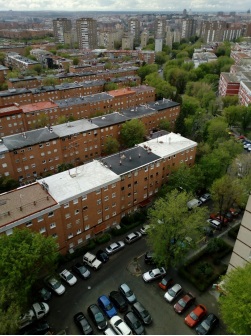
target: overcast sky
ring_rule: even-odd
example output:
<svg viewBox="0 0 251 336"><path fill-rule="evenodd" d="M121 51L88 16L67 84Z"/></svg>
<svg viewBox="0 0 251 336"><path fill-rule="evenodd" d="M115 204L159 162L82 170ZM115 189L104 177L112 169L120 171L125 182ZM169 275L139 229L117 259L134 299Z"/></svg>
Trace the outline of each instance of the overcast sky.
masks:
<svg viewBox="0 0 251 336"><path fill-rule="evenodd" d="M147 11L181 11L185 8L193 12L200 11L243 11L245 12L251 8L251 0L237 0L233 1L227 0L228 1L218 0L181 0L177 1L159 0L0 0L0 10L25 10L23 11L32 10L55 10L60 11L64 10L75 11Z"/></svg>

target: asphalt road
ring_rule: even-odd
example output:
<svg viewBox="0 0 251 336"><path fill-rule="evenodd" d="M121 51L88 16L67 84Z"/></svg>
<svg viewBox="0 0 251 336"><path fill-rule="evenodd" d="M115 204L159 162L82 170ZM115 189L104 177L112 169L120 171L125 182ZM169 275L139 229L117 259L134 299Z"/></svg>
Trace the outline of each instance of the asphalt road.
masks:
<svg viewBox="0 0 251 336"><path fill-rule="evenodd" d="M112 290L116 290L121 283L126 282L134 292L137 298L148 310L152 316L153 320L152 326L146 327L146 334L159 335L167 334L180 335L195 334L195 331L184 324L184 316L180 316L173 311L173 304L169 304L163 299L164 293L158 286L158 281L147 285L142 279L141 273L151 269L151 266L145 265L143 256L147 249L145 238L143 238L113 255L107 263L103 265L101 269L97 271L92 271L91 278L87 280L83 280L79 278L77 283L72 287L66 285L66 292L60 297L53 296L52 300L49 302L50 310L47 320L55 334L64 329L67 334L75 335L80 333L73 321L73 315L80 311L87 315L87 307L91 304L97 302L97 298L103 294L108 295ZM209 312L212 312L218 315L218 310L217 301L215 297L215 292L211 291L201 294L189 283L182 279L180 279L175 270L171 270L170 272L176 282L181 284L185 292L190 291L197 297L197 303L205 304ZM139 257L139 272L135 273L135 268L128 267L135 257ZM214 334L226 334L224 326L221 323L218 329L214 330ZM100 334L100 333L94 326L95 334ZM71 264L66 266L70 268Z"/></svg>

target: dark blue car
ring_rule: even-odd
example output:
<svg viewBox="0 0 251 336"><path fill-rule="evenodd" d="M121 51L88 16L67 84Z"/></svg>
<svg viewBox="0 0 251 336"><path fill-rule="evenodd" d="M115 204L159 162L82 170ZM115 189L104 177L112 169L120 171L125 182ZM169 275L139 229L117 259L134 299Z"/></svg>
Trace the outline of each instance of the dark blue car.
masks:
<svg viewBox="0 0 251 336"><path fill-rule="evenodd" d="M105 313L106 315L109 319L116 315L117 315L117 311L115 307L113 305L109 299L106 295L103 295L98 298L98 303L101 308Z"/></svg>

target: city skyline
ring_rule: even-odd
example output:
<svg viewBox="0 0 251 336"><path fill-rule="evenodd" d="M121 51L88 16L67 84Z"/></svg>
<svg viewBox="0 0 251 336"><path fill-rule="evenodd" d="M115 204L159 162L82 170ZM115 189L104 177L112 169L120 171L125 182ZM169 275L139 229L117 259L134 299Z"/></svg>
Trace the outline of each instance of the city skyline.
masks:
<svg viewBox="0 0 251 336"><path fill-rule="evenodd" d="M198 11L208 12L223 11L227 12L232 11L245 12L251 8L249 0L238 0L233 3L220 0L213 0L209 1L201 0L183 0L178 3L174 1L169 3L165 0L155 0L146 3L144 0L127 0L126 2L119 0L95 0L91 1L81 0L66 0L62 6L61 0L55 0L52 2L48 0L11 0L7 2L3 0L0 0L0 4L1 10L24 11L40 11L44 10L59 11L114 11L158 11L183 11L183 9L187 9L187 11L197 12Z"/></svg>

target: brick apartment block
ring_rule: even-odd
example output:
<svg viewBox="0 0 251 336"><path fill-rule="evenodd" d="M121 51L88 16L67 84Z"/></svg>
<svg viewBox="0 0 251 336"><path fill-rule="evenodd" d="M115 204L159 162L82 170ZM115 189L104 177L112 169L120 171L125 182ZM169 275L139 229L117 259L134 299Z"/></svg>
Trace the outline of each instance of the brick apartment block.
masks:
<svg viewBox="0 0 251 336"><path fill-rule="evenodd" d="M100 114L108 113L112 111L117 111L137 105L149 103L155 101L155 89L149 86L141 85L137 87L119 89L114 91L85 95L81 95L82 88L76 84L72 91L72 85L62 86L61 89L56 91L57 96L63 91L64 98L62 99L54 95L55 91L47 89L43 90L31 89L37 96L36 102L20 104L16 102L14 106L10 103L7 107L13 106L13 113L12 117L5 113L6 109L6 105L0 106L0 127L2 123L5 127L0 128L0 136L4 136L16 133L22 131L28 131L40 127L41 124L50 126L58 124L60 117L79 119L88 118ZM23 110L23 128L16 125L14 109L18 108ZM49 95L50 91L53 95ZM49 96L54 98L46 98ZM18 95L19 99L22 96Z"/></svg>
<svg viewBox="0 0 251 336"><path fill-rule="evenodd" d="M162 184L167 182L172 169L178 168L180 164L184 163L190 166L194 164L196 149L196 143L177 134L169 133L141 144L125 151L91 162L64 172L53 175L26 186L0 195L1 208L0 223L0 233L10 235L15 227L22 228L27 227L46 236L52 236L57 240L60 252L63 253L87 243L89 239L119 224L122 217L147 204L153 195L157 193Z"/></svg>
<svg viewBox="0 0 251 336"><path fill-rule="evenodd" d="M83 119L54 126L47 127L2 137L0 145L0 174L3 176L9 176L19 181L21 184L30 183L48 174L55 174L58 170L58 166L63 163L70 163L76 166L104 155L104 145L107 137L112 137L119 140L122 125L127 121L135 118L140 120L144 123L148 135L159 129L160 120L165 120L169 121L172 129L180 111L180 104L165 99L145 105L138 106L98 117L87 119Z"/></svg>

